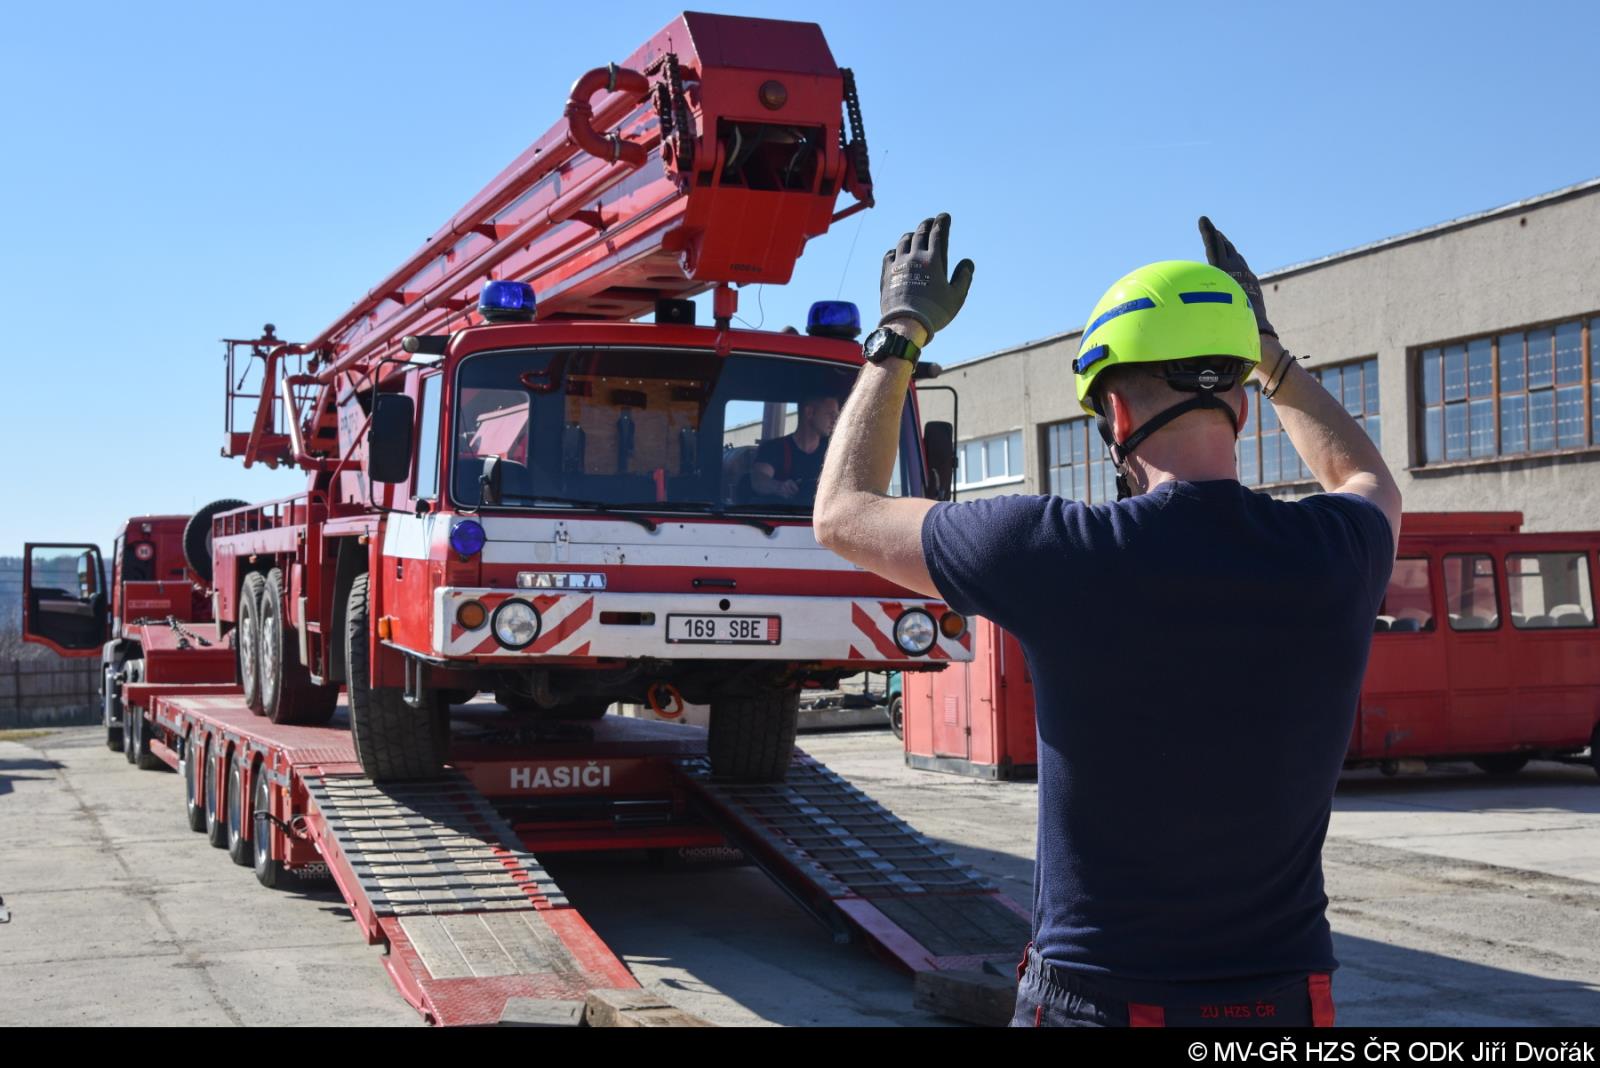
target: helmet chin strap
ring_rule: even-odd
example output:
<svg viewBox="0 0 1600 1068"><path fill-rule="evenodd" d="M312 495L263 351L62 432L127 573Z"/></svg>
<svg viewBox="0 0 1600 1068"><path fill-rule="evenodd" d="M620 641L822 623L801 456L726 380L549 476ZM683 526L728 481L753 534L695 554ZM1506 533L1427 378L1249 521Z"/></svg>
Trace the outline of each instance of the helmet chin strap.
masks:
<svg viewBox="0 0 1600 1068"><path fill-rule="evenodd" d="M1209 391L1202 391L1190 398L1159 413L1129 435L1125 441L1117 442L1102 396L1091 397L1091 401L1096 413L1096 425L1102 438L1109 448L1115 469L1118 500L1124 500L1133 496L1127 476L1129 460L1133 451L1153 433L1190 411L1202 409L1217 409L1225 415L1236 439L1239 431L1236 413L1225 402Z"/></svg>

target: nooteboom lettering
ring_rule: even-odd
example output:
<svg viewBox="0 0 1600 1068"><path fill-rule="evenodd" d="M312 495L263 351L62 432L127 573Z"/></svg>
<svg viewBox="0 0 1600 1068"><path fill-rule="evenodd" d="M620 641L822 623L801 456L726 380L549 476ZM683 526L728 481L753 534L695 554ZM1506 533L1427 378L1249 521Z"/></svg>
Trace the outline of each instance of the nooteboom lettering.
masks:
<svg viewBox="0 0 1600 1068"><path fill-rule="evenodd" d="M536 766L513 767L510 771L510 788L515 789L601 789L611 786L611 767L594 762L580 765Z"/></svg>

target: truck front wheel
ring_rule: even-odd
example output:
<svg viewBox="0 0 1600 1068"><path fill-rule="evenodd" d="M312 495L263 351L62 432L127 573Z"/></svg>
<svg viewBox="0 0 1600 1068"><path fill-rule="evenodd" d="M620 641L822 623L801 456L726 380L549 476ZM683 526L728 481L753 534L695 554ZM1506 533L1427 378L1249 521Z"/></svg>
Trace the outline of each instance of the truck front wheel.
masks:
<svg viewBox="0 0 1600 1068"><path fill-rule="evenodd" d="M355 578L348 597L345 629L349 708L353 739L359 760L366 774L375 781L403 781L436 777L442 770L448 746L448 726L442 722L447 714L430 691L421 708L406 704L402 689L371 687L371 662L369 578L365 573Z"/></svg>
<svg viewBox="0 0 1600 1068"><path fill-rule="evenodd" d="M779 782L786 777L793 751L798 719L799 691L790 689L759 695L730 695L714 699L711 705L708 738L708 750L713 776L720 779L749 783Z"/></svg>

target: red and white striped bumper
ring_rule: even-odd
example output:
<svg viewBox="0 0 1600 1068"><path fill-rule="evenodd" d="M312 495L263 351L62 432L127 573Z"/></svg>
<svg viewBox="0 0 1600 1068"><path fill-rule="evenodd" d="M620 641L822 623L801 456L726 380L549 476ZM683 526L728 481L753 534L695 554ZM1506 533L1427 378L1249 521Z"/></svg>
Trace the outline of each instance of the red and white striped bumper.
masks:
<svg viewBox="0 0 1600 1068"><path fill-rule="evenodd" d="M919 663L970 661L973 657L970 630L953 640L940 635L930 652L917 657L900 650L893 638L895 622L906 609L923 608L937 621L950 609L934 601L805 597L603 593L445 587L435 591L432 653L447 658L526 660L542 657L805 660ZM775 616L781 620L777 644L699 644L667 642L666 621L668 614ZM470 599L481 602L490 617L496 607L515 596L535 606L542 621L538 638L523 650L506 649L494 638L489 622L470 631L455 620L459 606ZM601 613L654 614L651 624L602 624Z"/></svg>

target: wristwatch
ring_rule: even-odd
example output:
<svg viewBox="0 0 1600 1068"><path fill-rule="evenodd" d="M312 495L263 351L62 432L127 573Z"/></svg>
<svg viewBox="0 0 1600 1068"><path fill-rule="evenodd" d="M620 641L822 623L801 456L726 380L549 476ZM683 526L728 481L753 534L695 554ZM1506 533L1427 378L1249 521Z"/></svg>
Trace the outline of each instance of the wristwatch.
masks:
<svg viewBox="0 0 1600 1068"><path fill-rule="evenodd" d="M887 358L899 358L915 365L922 350L920 346L903 335L886 327L879 327L867 336L863 344L863 356L870 362L880 364Z"/></svg>

